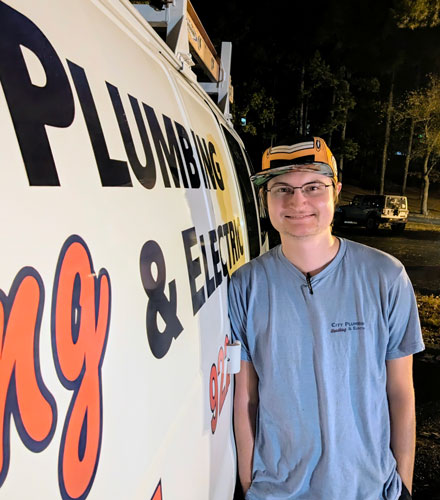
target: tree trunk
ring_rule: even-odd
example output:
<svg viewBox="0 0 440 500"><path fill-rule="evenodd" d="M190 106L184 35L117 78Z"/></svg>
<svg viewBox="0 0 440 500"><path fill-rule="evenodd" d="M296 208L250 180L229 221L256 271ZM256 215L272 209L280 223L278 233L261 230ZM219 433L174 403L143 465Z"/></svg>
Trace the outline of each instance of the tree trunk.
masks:
<svg viewBox="0 0 440 500"><path fill-rule="evenodd" d="M429 177L428 168L429 160L431 152L429 150L425 157L423 165L422 176L422 193L420 213L424 215L428 215L428 204L429 182Z"/></svg>
<svg viewBox="0 0 440 500"><path fill-rule="evenodd" d="M309 111L308 100L309 102L308 96L305 101L304 119L303 128L303 133L304 135L308 135L309 131L308 130L308 109Z"/></svg>
<svg viewBox="0 0 440 500"><path fill-rule="evenodd" d="M407 153L405 160L404 173L403 181L402 185L401 194L405 196L407 184L407 179L410 161L411 160L412 148L413 138L415 126L415 122L414 118L412 119L411 120L411 124L409 138Z"/></svg>
<svg viewBox="0 0 440 500"><path fill-rule="evenodd" d="M348 117L348 106L346 106L344 110L342 130L341 133L341 141L342 151L344 151L345 145L346 133ZM339 165L339 171L338 180L342 183L344 164L344 152L342 152L340 156ZM350 87L349 81L345 81L346 90L345 88L345 90L347 94L348 95Z"/></svg>
<svg viewBox="0 0 440 500"><path fill-rule="evenodd" d="M346 136L347 123L348 115L348 109L344 109L344 121L341 133L341 144L343 148L344 148ZM339 163L339 173L338 178L339 182L342 182L343 177L344 161L344 153L341 153Z"/></svg>
<svg viewBox="0 0 440 500"><path fill-rule="evenodd" d="M333 127L334 111L336 100L336 89L334 88L333 87L332 102L330 114L330 127L327 144L329 148L331 148L333 131Z"/></svg>
<svg viewBox="0 0 440 500"><path fill-rule="evenodd" d="M382 162L380 181L380 189L379 193L384 194L385 175L387 163L387 152L390 138L391 120L393 105L394 79L395 74L394 69L391 78L391 82L389 95L386 116L385 139L384 144Z"/></svg>

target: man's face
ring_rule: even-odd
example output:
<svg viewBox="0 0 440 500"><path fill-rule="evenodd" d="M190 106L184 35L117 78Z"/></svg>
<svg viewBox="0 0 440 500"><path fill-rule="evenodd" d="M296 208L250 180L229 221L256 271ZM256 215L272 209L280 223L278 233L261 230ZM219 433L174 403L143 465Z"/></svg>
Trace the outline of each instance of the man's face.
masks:
<svg viewBox="0 0 440 500"><path fill-rule="evenodd" d="M299 188L295 190L293 195L278 197L272 192L267 192L267 201L269 216L273 227L283 236L302 238L311 237L326 232L330 233L330 227L334 213L334 187L332 186L324 189L319 195L312 197L304 196ZM311 182L318 182L327 185L332 185L330 177L311 172L290 172L275 177L268 181L267 189L276 188L280 186L287 186L298 187ZM338 194L341 187L339 183L336 188Z"/></svg>

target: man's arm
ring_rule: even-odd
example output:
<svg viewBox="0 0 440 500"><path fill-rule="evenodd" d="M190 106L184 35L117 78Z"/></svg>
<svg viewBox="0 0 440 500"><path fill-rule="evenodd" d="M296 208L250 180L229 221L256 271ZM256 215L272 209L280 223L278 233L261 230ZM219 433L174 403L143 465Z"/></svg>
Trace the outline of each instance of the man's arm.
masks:
<svg viewBox="0 0 440 500"><path fill-rule="evenodd" d="M234 417L234 421L235 437L237 449L239 475L244 494L249 489L252 479L253 454L255 438L256 420L259 399L258 396L258 377L251 362L241 360L241 371L235 375Z"/></svg>
<svg viewBox="0 0 440 500"><path fill-rule="evenodd" d="M391 447L397 462L397 469L407 489L411 492L413 475L415 451L415 402L412 371L412 355L387 361L387 394L389 403L391 424Z"/></svg>

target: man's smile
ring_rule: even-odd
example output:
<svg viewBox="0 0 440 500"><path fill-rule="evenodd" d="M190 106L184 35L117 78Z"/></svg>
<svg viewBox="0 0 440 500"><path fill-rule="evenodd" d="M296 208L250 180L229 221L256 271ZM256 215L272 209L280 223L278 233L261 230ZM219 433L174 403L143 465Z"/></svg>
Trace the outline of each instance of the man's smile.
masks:
<svg viewBox="0 0 440 500"><path fill-rule="evenodd" d="M316 215L312 213L309 213L305 214L285 214L284 217L289 219L298 220L302 220L310 218L315 216Z"/></svg>

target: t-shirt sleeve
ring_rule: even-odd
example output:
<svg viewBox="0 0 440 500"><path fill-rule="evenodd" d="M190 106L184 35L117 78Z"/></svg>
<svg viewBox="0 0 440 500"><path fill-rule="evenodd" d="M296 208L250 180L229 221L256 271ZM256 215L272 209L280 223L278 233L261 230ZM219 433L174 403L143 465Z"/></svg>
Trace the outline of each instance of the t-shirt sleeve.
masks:
<svg viewBox="0 0 440 500"><path fill-rule="evenodd" d="M417 305L412 285L406 272L403 268L402 271L391 287L389 293L389 312L388 316L389 326L389 339L386 357L387 360L403 357L422 351L424 347L419 318Z"/></svg>
<svg viewBox="0 0 440 500"><path fill-rule="evenodd" d="M242 347L241 350L241 359L247 361L251 361L251 358L248 345L246 333L247 311L244 293L239 279L233 275L230 282L228 295L229 307L229 315L231 326L232 335L234 341L240 341Z"/></svg>

